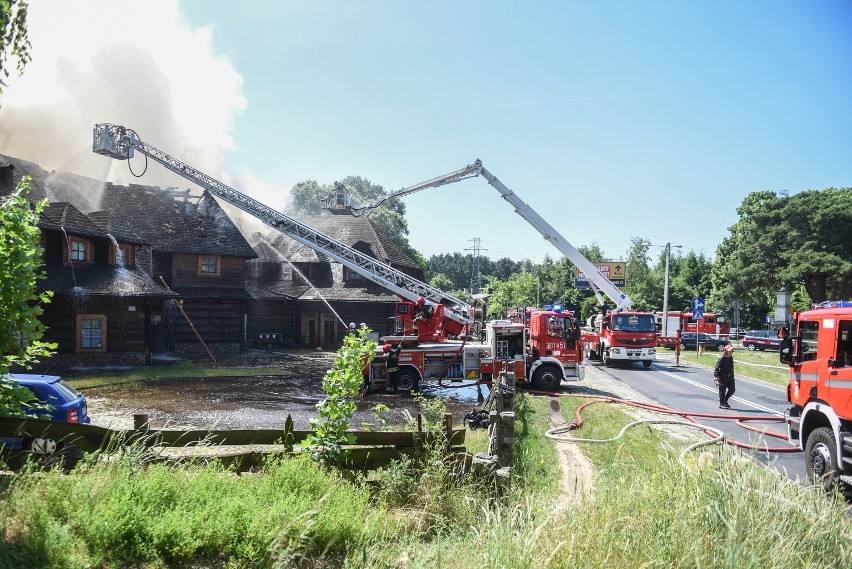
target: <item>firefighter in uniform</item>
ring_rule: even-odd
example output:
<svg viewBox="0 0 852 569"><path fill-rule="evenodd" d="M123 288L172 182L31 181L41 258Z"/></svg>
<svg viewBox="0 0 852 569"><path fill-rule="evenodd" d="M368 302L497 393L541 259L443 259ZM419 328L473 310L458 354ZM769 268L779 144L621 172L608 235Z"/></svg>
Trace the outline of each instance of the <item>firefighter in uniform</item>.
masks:
<svg viewBox="0 0 852 569"><path fill-rule="evenodd" d="M714 370L714 378L718 386L719 393L720 409L731 409L728 401L735 391L734 364L732 355L733 351L733 346L729 344L724 347L723 355L718 361Z"/></svg>
<svg viewBox="0 0 852 569"><path fill-rule="evenodd" d="M392 392L397 392L398 388L399 362L399 358L402 347L401 343L392 346L386 343L383 349L387 353L386 362L386 373L388 384Z"/></svg>

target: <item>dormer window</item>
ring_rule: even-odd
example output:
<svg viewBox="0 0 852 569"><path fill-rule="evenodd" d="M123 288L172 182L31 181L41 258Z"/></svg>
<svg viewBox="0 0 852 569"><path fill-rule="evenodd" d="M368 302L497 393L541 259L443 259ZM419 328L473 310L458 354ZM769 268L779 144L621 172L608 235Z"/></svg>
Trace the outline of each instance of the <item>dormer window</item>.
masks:
<svg viewBox="0 0 852 569"><path fill-rule="evenodd" d="M87 259L87 243L80 241L72 240L71 243L70 252L71 260L76 261L85 262Z"/></svg>
<svg viewBox="0 0 852 569"><path fill-rule="evenodd" d="M219 260L219 256L211 255L199 255L199 273L206 275L218 275L220 271L219 270L220 265Z"/></svg>

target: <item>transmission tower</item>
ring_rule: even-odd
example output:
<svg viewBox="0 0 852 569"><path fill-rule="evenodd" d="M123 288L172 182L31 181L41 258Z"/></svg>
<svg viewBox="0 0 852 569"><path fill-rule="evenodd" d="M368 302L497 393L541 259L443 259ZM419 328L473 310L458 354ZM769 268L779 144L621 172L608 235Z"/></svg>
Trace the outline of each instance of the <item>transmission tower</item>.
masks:
<svg viewBox="0 0 852 569"><path fill-rule="evenodd" d="M470 286L471 294L477 294L481 292L481 284L480 259L480 251L488 250L480 248L481 239L477 237L468 240L473 242L473 246L464 250L469 251L473 251L473 256L471 266L471 277Z"/></svg>

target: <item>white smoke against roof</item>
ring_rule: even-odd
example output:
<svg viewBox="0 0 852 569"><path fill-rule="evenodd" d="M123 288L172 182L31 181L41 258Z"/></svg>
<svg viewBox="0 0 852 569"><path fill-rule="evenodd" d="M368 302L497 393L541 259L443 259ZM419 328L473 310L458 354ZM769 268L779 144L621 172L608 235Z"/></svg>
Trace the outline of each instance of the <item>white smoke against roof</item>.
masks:
<svg viewBox="0 0 852 569"><path fill-rule="evenodd" d="M225 55L214 51L212 27L193 29L183 20L176 1L132 2L113 0L82 0L71 2L33 2L29 4L28 25L32 59L21 76L11 73L6 91L0 96L0 153L34 162L48 170L71 172L104 181L150 185L188 187L190 183L149 160L146 176L136 179L129 173L127 164L91 153L92 130L95 123L108 122L133 128L143 140L223 182L230 183L223 155L235 146L232 136L233 120L246 109L247 102L242 89L244 80ZM251 181L251 188L240 190L253 194L266 203L281 203L281 191L243 173L238 177ZM131 162L135 172L141 173L145 158L138 154Z"/></svg>

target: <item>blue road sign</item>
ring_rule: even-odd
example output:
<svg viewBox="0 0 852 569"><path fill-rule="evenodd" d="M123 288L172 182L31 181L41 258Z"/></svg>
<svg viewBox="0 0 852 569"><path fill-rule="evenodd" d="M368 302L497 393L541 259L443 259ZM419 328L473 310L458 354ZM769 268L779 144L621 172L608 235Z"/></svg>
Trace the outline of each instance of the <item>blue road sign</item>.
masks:
<svg viewBox="0 0 852 569"><path fill-rule="evenodd" d="M705 305L705 300L701 297L697 297L691 300L691 307L693 311L698 310L703 313Z"/></svg>
<svg viewBox="0 0 852 569"><path fill-rule="evenodd" d="M695 309L697 310L693 310L692 315L693 320L697 321L701 319L703 315L703 311L699 309Z"/></svg>

